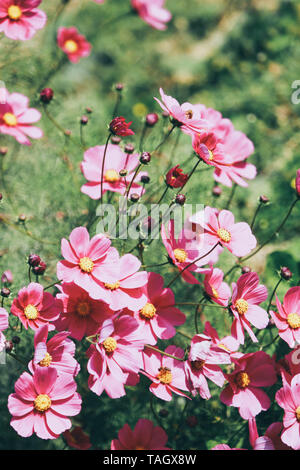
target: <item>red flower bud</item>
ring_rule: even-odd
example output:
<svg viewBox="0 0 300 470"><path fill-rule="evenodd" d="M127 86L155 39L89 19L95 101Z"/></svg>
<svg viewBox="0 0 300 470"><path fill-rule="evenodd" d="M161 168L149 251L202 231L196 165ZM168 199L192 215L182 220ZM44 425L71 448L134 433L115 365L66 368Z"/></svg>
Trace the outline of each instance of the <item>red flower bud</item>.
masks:
<svg viewBox="0 0 300 470"><path fill-rule="evenodd" d="M146 117L146 124L148 127L152 127L157 123L159 118L157 114L155 113L149 113Z"/></svg>
<svg viewBox="0 0 300 470"><path fill-rule="evenodd" d="M127 123L125 122L125 118L121 116L122 117L117 117L111 121L109 127L112 134L120 136L125 136L134 135L134 132L129 128L132 123L132 122Z"/></svg>
<svg viewBox="0 0 300 470"><path fill-rule="evenodd" d="M34 266L32 269L33 273L37 275L43 275L47 267L46 263L42 261L41 261L39 265L38 266Z"/></svg>
<svg viewBox="0 0 300 470"><path fill-rule="evenodd" d="M40 93L40 99L43 103L47 104L51 102L53 98L54 94L53 90L50 88L44 88Z"/></svg>
<svg viewBox="0 0 300 470"><path fill-rule="evenodd" d="M184 186L188 179L188 174L184 174L182 169L177 165L174 167L167 173L166 178L166 184L170 187L177 188L181 188Z"/></svg>

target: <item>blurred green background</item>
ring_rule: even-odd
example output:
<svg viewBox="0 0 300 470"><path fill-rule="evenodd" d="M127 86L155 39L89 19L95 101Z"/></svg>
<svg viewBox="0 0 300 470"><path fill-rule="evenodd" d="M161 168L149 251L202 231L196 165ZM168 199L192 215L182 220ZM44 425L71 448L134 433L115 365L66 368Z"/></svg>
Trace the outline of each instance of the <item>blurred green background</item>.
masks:
<svg viewBox="0 0 300 470"><path fill-rule="evenodd" d="M118 81L126 84L119 113L132 122L137 139L125 139L137 145L146 112L161 112L153 97L159 97L159 86L182 102L203 103L220 111L254 142L255 154L248 160L257 166L258 176L246 189L238 187L231 207L237 219L250 222L261 194L270 197L270 204L262 208L256 223L255 233L259 241L265 240L280 222L294 198L293 180L300 163L300 105L291 104L292 83L300 77L300 2L296 0L188 0L167 0L166 5L174 16L166 32L154 31L137 16L118 18L129 10L129 0L106 0L105 4L98 5L90 0L71 0L56 23L52 23L61 1L54 0L40 5L48 14L48 25L30 41L22 43L2 38L0 48L0 77L10 92L19 92L28 96L33 107L41 108L38 93L44 85L54 88L55 97L48 110L63 127L72 131L72 139L67 138L54 127L44 114L40 124L46 135L30 147L21 146L11 138L0 135L0 146L8 147L7 155L0 157L0 192L4 194L0 207L0 272L10 268L14 276L11 301L21 287L28 283L26 258L29 253L36 252L46 261L48 268L42 283L46 285L55 281L56 264L60 256L60 239L68 236L74 227L86 224L98 204L79 192L84 180L78 167L84 155L79 144L80 118L88 106L94 109L84 130L84 139L88 147L104 144L116 97L114 86ZM209 449L218 443L229 443L233 446L249 447L247 425L241 420L236 409L227 409L218 399L220 390L211 385L212 399L206 402L197 397L187 404L183 398L174 398L170 404L157 399L148 391L149 381L142 376L139 387L128 391L128 396L118 400L111 400L105 395L98 397L88 390L84 353L88 343L81 342L76 352L83 366L77 381L83 398L82 413L72 421L89 433L94 448L107 450L118 431L127 421L132 427L140 417L147 417L164 426L169 436L169 446L179 449ZM291 283L281 283L278 293L281 299L289 285L299 285L300 244L299 240L300 210L297 205L279 237L248 262L251 268L257 271L271 292L278 279L277 270L286 264L294 273ZM10 428L6 397L13 391L13 384L24 368L8 356L6 365L0 365L0 449L60 449L65 445L62 438L55 441L43 441L33 437L23 440ZM185 161L184 169L188 172L193 168L190 139L182 134L175 149L178 136L174 133L147 169L152 179L147 189L154 203L164 188L164 174L173 164ZM56 74L51 73L62 53L55 46L56 27L75 25L93 45L91 56L74 65L66 62ZM211 171L196 173L186 188L188 202L208 204L220 208L226 207L231 190L224 187L221 198L212 197L213 179ZM198 288L178 282L174 288L177 302L199 298ZM145 142L145 150L153 150L170 123L162 118ZM278 407L274 406L258 417L259 430L263 433L268 425L283 417ZM221 334L229 332L220 309L211 308L204 313ZM165 252L161 243L156 241L144 255L145 265L160 262ZM31 359L33 334L26 332L15 351L26 359ZM188 319L183 331L192 333L194 310L184 309ZM232 266L233 258L224 252L219 266L225 271ZM159 271L170 280L174 272L170 266ZM187 343L178 335L171 342L186 348ZM287 352L281 341L275 353L279 356ZM26 214L25 226L17 221L20 214ZM158 415L163 408L168 411L168 418ZM190 416L197 417L197 424L192 428ZM151 398L157 417L152 417ZM165 201L171 201L172 195L170 190ZM135 244L129 241L125 251Z"/></svg>

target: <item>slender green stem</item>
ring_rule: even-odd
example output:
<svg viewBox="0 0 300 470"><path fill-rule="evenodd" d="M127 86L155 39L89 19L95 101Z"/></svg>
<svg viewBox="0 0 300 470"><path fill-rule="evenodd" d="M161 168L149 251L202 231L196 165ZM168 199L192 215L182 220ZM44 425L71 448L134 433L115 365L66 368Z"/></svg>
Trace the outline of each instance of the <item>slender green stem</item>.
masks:
<svg viewBox="0 0 300 470"><path fill-rule="evenodd" d="M105 162L107 151L109 141L112 134L109 132L105 145L103 158L102 162L101 177L101 204L103 204L103 190L104 176L104 172Z"/></svg>
<svg viewBox="0 0 300 470"><path fill-rule="evenodd" d="M270 300L268 306L267 312L269 312L272 304L272 301L278 287L282 280L282 278L281 276L279 280L276 284L271 295Z"/></svg>
<svg viewBox="0 0 300 470"><path fill-rule="evenodd" d="M48 119L53 123L55 127L67 137L70 137L70 133L59 124L51 114L48 109L47 104L44 104L43 107L45 113Z"/></svg>
<svg viewBox="0 0 300 470"><path fill-rule="evenodd" d="M145 347L146 349L150 349L154 351L158 352L163 355L174 359L179 361L184 362L184 360L183 358L179 358L173 355L171 355L153 346L147 344Z"/></svg>
<svg viewBox="0 0 300 470"><path fill-rule="evenodd" d="M26 362L17 355L15 353L9 352L8 351L8 355L12 357L17 361L23 365L26 366L28 365L28 362Z"/></svg>
<svg viewBox="0 0 300 470"><path fill-rule="evenodd" d="M181 330L177 329L177 333L190 340L192 340L192 337Z"/></svg>
<svg viewBox="0 0 300 470"><path fill-rule="evenodd" d="M227 203L225 207L228 210L231 204L235 194L237 188L237 184L235 182L232 187L232 189Z"/></svg>
<svg viewBox="0 0 300 470"><path fill-rule="evenodd" d="M63 282L62 280L58 280L51 284L46 286L45 288L44 286L44 290L47 290L57 285L58 284L62 283Z"/></svg>
<svg viewBox="0 0 300 470"><path fill-rule="evenodd" d="M252 221L250 225L252 232L254 227L254 226L256 219L257 216L260 210L263 205L262 201L261 203L260 201L259 203L254 214Z"/></svg>
<svg viewBox="0 0 300 470"><path fill-rule="evenodd" d="M160 147L164 145L167 140L172 133L173 131L173 130L177 127L173 125L172 127L167 133L164 137L163 139L154 150L153 153L159 150Z"/></svg>

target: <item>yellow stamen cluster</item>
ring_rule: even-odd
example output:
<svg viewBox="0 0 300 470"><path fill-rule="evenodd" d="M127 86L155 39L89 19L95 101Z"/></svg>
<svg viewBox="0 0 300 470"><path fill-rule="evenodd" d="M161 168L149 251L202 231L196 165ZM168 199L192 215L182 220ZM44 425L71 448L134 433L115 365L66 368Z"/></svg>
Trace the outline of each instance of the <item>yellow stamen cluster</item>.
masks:
<svg viewBox="0 0 300 470"><path fill-rule="evenodd" d="M107 353L112 353L117 347L117 343L115 339L111 337L107 337L103 342L102 345Z"/></svg>
<svg viewBox="0 0 300 470"><path fill-rule="evenodd" d="M78 44L73 40L69 39L64 43L64 47L67 52L70 53L75 53L78 49Z"/></svg>
<svg viewBox="0 0 300 470"><path fill-rule="evenodd" d="M192 119L193 117L193 111L191 110L187 110L185 113L185 115L187 118L188 119Z"/></svg>
<svg viewBox="0 0 300 470"><path fill-rule="evenodd" d="M88 315L89 315L90 311L90 304L87 302L79 302L76 307L76 311L79 316L83 316L84 317Z"/></svg>
<svg viewBox="0 0 300 470"><path fill-rule="evenodd" d="M143 318L147 319L151 319L155 316L156 312L156 310L155 306L151 303L146 303L146 304L140 311L140 316Z"/></svg>
<svg viewBox="0 0 300 470"><path fill-rule="evenodd" d="M45 394L41 394L37 396L34 402L34 407L37 411L44 412L48 410L51 406L51 400L49 396Z"/></svg>
<svg viewBox="0 0 300 470"><path fill-rule="evenodd" d="M175 249L173 253L175 258L177 262L181 263L185 262L187 258L187 254L185 250L177 248L178 249Z"/></svg>
<svg viewBox="0 0 300 470"><path fill-rule="evenodd" d="M91 273L93 271L94 265L93 261L88 257L82 257L79 262L79 266L82 271L87 273Z"/></svg>
<svg viewBox="0 0 300 470"><path fill-rule="evenodd" d="M35 320L38 316L39 313L36 307L30 304L25 307L24 312L25 317L30 320Z"/></svg>
<svg viewBox="0 0 300 470"><path fill-rule="evenodd" d="M16 21L20 19L22 15L22 11L20 7L16 5L10 5L7 12L10 19Z"/></svg>
<svg viewBox="0 0 300 470"><path fill-rule="evenodd" d="M213 296L214 298L218 299L219 297L218 291L213 287L211 287Z"/></svg>
<svg viewBox="0 0 300 470"><path fill-rule="evenodd" d="M288 313L287 319L288 325L293 329L295 329L300 328L300 315L296 313L290 313L289 315Z"/></svg>
<svg viewBox="0 0 300 470"><path fill-rule="evenodd" d="M222 349L226 351L227 352L231 352L231 351L226 345L222 343L218 343L217 346Z"/></svg>
<svg viewBox="0 0 300 470"><path fill-rule="evenodd" d="M248 310L249 306L247 301L242 298L239 298L235 303L235 307L239 314L240 315L244 315Z"/></svg>
<svg viewBox="0 0 300 470"><path fill-rule="evenodd" d="M223 228L219 228L221 229L218 229L217 234L218 236L222 241L227 243L231 241L231 236L230 232Z"/></svg>
<svg viewBox="0 0 300 470"><path fill-rule="evenodd" d="M111 169L106 171L104 177L105 181L113 183L119 181L120 177L117 171L113 169Z"/></svg>
<svg viewBox="0 0 300 470"><path fill-rule="evenodd" d="M243 389L247 388L251 382L250 379L249 375L245 372L240 372L236 375L235 380L235 384L236 382L237 386Z"/></svg>
<svg viewBox="0 0 300 470"><path fill-rule="evenodd" d="M212 151L208 149L209 157L209 161L213 161L214 157L213 152Z"/></svg>
<svg viewBox="0 0 300 470"><path fill-rule="evenodd" d="M296 416L298 422L300 422L300 406L298 406L295 412Z"/></svg>
<svg viewBox="0 0 300 470"><path fill-rule="evenodd" d="M192 367L197 370L197 371L202 370L203 366L204 366L205 362L204 360L195 360L197 361L192 361Z"/></svg>
<svg viewBox="0 0 300 470"><path fill-rule="evenodd" d="M49 367L52 361L52 357L48 352L44 355L46 356L39 362L39 366L44 367Z"/></svg>
<svg viewBox="0 0 300 470"><path fill-rule="evenodd" d="M106 283L104 284L105 288L106 288L113 291L114 290L118 289L120 286L120 282L118 281L114 283Z"/></svg>
<svg viewBox="0 0 300 470"><path fill-rule="evenodd" d="M17 119L15 115L9 112L6 112L2 117L3 120L6 125L10 127L15 127L17 124Z"/></svg>
<svg viewBox="0 0 300 470"><path fill-rule="evenodd" d="M161 383L166 385L171 383L172 381L172 374L170 369L166 367L161 367L160 369L159 367L159 372L157 376L157 378Z"/></svg>

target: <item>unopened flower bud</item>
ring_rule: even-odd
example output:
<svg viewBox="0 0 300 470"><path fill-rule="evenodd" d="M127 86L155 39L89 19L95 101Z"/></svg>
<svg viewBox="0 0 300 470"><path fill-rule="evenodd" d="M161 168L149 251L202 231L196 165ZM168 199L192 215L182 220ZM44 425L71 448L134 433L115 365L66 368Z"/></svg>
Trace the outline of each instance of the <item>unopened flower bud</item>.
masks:
<svg viewBox="0 0 300 470"><path fill-rule="evenodd" d="M260 202L264 204L267 204L269 202L269 198L267 196L263 195L261 195L259 199Z"/></svg>
<svg viewBox="0 0 300 470"><path fill-rule="evenodd" d="M2 201L3 197L2 193L0 193L0 201Z"/></svg>
<svg viewBox="0 0 300 470"><path fill-rule="evenodd" d="M83 125L87 125L88 123L88 117L84 115L83 115L80 120L80 123Z"/></svg>
<svg viewBox="0 0 300 470"><path fill-rule="evenodd" d="M52 101L54 94L53 90L50 88L44 88L40 93L40 99L44 104L48 104Z"/></svg>
<svg viewBox="0 0 300 470"><path fill-rule="evenodd" d="M26 220L26 215L24 214L20 214L18 218L18 221L22 223L24 223Z"/></svg>
<svg viewBox="0 0 300 470"><path fill-rule="evenodd" d="M28 264L33 267L38 266L40 264L41 260L40 256L36 254L30 254L28 258Z"/></svg>
<svg viewBox="0 0 300 470"><path fill-rule="evenodd" d="M139 198L140 200L140 196L136 193L132 193L134 194L131 194L130 198L131 202L135 203L138 202Z"/></svg>
<svg viewBox="0 0 300 470"><path fill-rule="evenodd" d="M4 286L1 290L1 296L5 298L8 298L11 292L9 288L5 287Z"/></svg>
<svg viewBox="0 0 300 470"><path fill-rule="evenodd" d="M150 163L151 159L151 154L148 152L143 152L140 156L140 163L145 164L145 165L149 163Z"/></svg>
<svg viewBox="0 0 300 470"><path fill-rule="evenodd" d="M115 90L118 91L122 91L124 88L124 84L121 83L117 83L115 86Z"/></svg>
<svg viewBox="0 0 300 470"><path fill-rule="evenodd" d="M88 107L86 107L86 113L91 114L93 112L92 108Z"/></svg>
<svg viewBox="0 0 300 470"><path fill-rule="evenodd" d="M169 112L165 111L162 112L162 117L164 118L168 118L169 116Z"/></svg>
<svg viewBox="0 0 300 470"><path fill-rule="evenodd" d="M119 145L121 141L121 138L118 136L112 136L111 139L111 143L114 145Z"/></svg>
<svg viewBox="0 0 300 470"><path fill-rule="evenodd" d="M251 268L248 266L243 266L241 270L242 274L245 274L251 272Z"/></svg>
<svg viewBox="0 0 300 470"><path fill-rule="evenodd" d="M134 151L134 147L135 149L134 145L129 143L130 144L126 144L124 149L125 153L130 154L132 154Z"/></svg>
<svg viewBox="0 0 300 470"><path fill-rule="evenodd" d="M146 124L148 127L152 127L158 122L159 118L157 114L155 113L148 113L146 117Z"/></svg>
<svg viewBox="0 0 300 470"><path fill-rule="evenodd" d="M280 274L282 278L286 280L290 280L292 278L292 274L291 270L287 267L282 267L280 271Z"/></svg>
<svg viewBox="0 0 300 470"><path fill-rule="evenodd" d="M222 188L219 186L214 186L212 192L212 194L216 197L220 197L222 193Z"/></svg>
<svg viewBox="0 0 300 470"><path fill-rule="evenodd" d="M5 156L7 154L8 148L6 147L0 147L0 155Z"/></svg>
<svg viewBox="0 0 300 470"><path fill-rule="evenodd" d="M37 275L43 275L47 267L46 263L42 261L41 261L39 265L38 266L34 266L32 269L33 273Z"/></svg>
<svg viewBox="0 0 300 470"><path fill-rule="evenodd" d="M19 344L21 340L22 339L18 336L13 336L12 338L12 342L15 344Z"/></svg>
<svg viewBox="0 0 300 470"><path fill-rule="evenodd" d="M140 181L144 184L148 184L150 181L150 177L147 175L143 175L142 174L141 179Z"/></svg>
<svg viewBox="0 0 300 470"><path fill-rule="evenodd" d="M120 177L126 177L128 174L128 170L126 169L121 169L119 172Z"/></svg>
<svg viewBox="0 0 300 470"><path fill-rule="evenodd" d="M175 199L175 203L180 205L182 206L184 205L186 200L186 196L183 194L177 194Z"/></svg>

